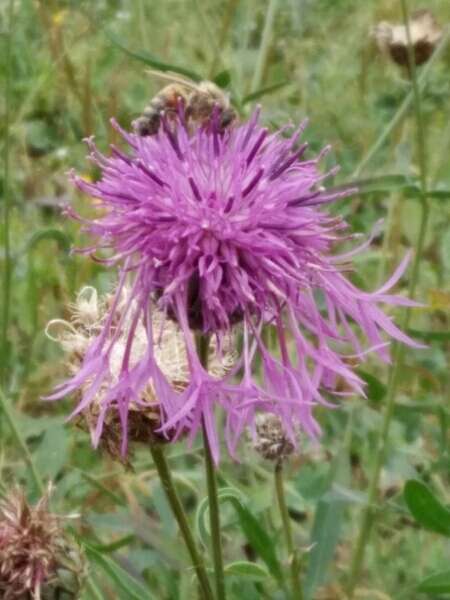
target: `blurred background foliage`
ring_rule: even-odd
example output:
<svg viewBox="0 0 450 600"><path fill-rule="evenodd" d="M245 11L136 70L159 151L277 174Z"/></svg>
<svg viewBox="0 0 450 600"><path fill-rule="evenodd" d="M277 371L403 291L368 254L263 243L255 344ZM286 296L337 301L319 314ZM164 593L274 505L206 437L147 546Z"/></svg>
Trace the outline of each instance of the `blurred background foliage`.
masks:
<svg viewBox="0 0 450 600"><path fill-rule="evenodd" d="M5 396L21 440L27 444L40 478L57 483L53 504L59 512L79 511L82 516L74 528L86 547L93 577L84 598L146 598L181 599L194 598L193 576L147 449L136 448L132 470L91 449L88 436L64 419L74 402L46 403L39 399L66 375L60 350L43 333L49 319L68 317L67 305L86 283L108 292L115 276L96 263L69 253L71 246L84 243L77 226L62 216L58 205L69 200L86 213L90 205L68 185L67 173L70 168L95 178L81 138L94 135L101 150L119 141L108 120L113 116L127 128L161 86L144 71L159 62L189 70L224 85L244 118L258 101L263 107L263 120L270 126L310 119L305 136L313 153L330 143L333 147L323 166L342 165L334 183L373 178L360 195L341 202L331 210L346 217L353 229L367 235L381 217L383 229L368 251L356 259L355 282L374 290L417 239L420 214L415 184L418 173L414 116L401 108L411 88L408 74L379 53L369 32L381 20L401 22L400 2L389 0L281 0L278 4L258 87L255 91L255 66L261 58L261 41L268 8L267 0L14 0L12 28L8 33L8 1L0 1L1 43L11 40L10 114L1 95L1 144L10 169L0 174L1 201L10 200L11 279L7 344L1 358ZM423 593L417 584L435 572L448 568L449 542L445 537L420 526L407 509L403 492L406 480L421 479L444 506L449 503L449 456L450 208L450 47L445 45L427 73L423 104L431 189L441 191L433 197L417 296L425 305L413 311L410 327L429 344L427 350L407 350L380 489L379 509L357 598L371 599L440 597L441 590ZM366 497L368 477L386 388L387 369L373 360L364 366L369 398L343 399L338 409L319 414L324 433L320 447L302 440L300 455L290 463L287 495L297 543L303 550L307 597L325 600L344 598L343 588L359 513ZM230 598L285 598L277 583L277 569L287 561L280 544L281 522L273 503L272 469L249 448L242 448L240 465L224 460L219 483L239 496L245 511L239 514L224 496L225 562L248 561L229 566ZM192 520L200 524L203 516L194 512L205 495L199 448L171 447L171 466ZM25 484L31 499L39 496L15 438L0 412L0 484L6 490L14 479ZM447 0L428 0L425 5L411 0L409 9L428 8L443 26L450 21L450 5ZM9 65L3 50L0 65L3 82ZM397 287L407 290L408 273ZM0 257L3 272L7 266L4 252Z"/></svg>

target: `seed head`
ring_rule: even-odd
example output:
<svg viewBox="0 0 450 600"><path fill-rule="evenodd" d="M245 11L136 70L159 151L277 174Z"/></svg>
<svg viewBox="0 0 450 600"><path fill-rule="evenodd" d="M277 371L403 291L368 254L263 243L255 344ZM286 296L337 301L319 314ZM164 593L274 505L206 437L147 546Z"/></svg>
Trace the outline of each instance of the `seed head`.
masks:
<svg viewBox="0 0 450 600"><path fill-rule="evenodd" d="M64 592L75 599L85 576L85 564L80 548L66 536L62 528L62 517L49 512L48 502L51 489L49 485L48 493L33 507L28 504L23 491L19 488L14 488L7 497L0 500L0 597L4 600L31 598L35 600L53 597L52 594L58 590L60 594Z"/></svg>
<svg viewBox="0 0 450 600"><path fill-rule="evenodd" d="M428 10L419 10L411 15L409 26L414 59L416 65L420 65L428 61L432 54L436 46L442 38L443 31L441 26L437 23L433 14ZM408 54L408 38L406 28L404 24L392 24L383 20L373 29L373 35L380 50L385 54L389 55L392 60L398 65L408 67L409 63Z"/></svg>

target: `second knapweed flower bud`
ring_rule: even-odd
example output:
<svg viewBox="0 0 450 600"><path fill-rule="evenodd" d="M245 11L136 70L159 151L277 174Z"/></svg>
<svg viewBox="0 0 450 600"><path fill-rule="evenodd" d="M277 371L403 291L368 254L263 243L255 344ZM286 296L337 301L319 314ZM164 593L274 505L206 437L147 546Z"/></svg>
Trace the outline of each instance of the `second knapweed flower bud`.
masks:
<svg viewBox="0 0 450 600"><path fill-rule="evenodd" d="M293 454L295 450L295 446L292 439L288 436L283 426L281 419L276 415L268 413L266 414L259 414L256 418L255 422L256 426L256 433L253 444L256 451L265 459L278 462L283 461L289 456Z"/></svg>

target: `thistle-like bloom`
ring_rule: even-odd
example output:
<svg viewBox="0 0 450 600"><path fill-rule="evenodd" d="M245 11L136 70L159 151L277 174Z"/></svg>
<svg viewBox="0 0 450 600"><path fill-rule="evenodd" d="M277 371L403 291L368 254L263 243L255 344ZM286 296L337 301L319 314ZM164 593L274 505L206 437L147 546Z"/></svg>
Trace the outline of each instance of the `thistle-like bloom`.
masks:
<svg viewBox="0 0 450 600"><path fill-rule="evenodd" d="M121 269L117 292L101 331L89 346L79 371L50 397L56 399L81 388L84 394L75 412L84 411L102 389L101 408L97 424L98 439L107 410L118 410L126 438L129 404L139 401L150 380L161 408L161 434L171 432L171 440L187 430L193 438L204 422L215 461L219 459L219 438L216 425L216 407L220 405L226 414L225 437L230 453L234 453L238 439L247 426L253 428L255 415L260 411L278 414L286 434L294 440L298 427L314 439L321 431L312 413L316 404L329 405L326 394L335 392L339 380L352 393L363 394L363 383L354 371L354 364L372 350L387 362L390 358L383 333L405 343L415 345L384 313L379 304L409 305L409 300L388 294L406 268L407 257L385 285L371 293L359 290L344 275L352 256L370 243L337 257L331 253L346 227L342 219L326 213L325 206L350 192L324 190L322 183L333 171L322 174L319 164L327 149L311 161L303 158L307 144L298 145L303 126L287 138L288 128L272 134L260 125L257 111L248 122L222 132L215 114L208 126L188 131L181 114L177 121L166 122L157 135L143 138L124 131L114 124L130 147L128 154L113 147L110 158L102 155L88 139L92 160L103 172L100 180L91 184L72 173L72 182L83 192L96 199L97 218L88 221L68 209L70 215L84 223L84 230L96 240L84 253L109 250L108 258L96 258ZM181 391L172 387L157 363L151 314L156 304L168 320L177 320L184 338L190 373L189 384ZM195 335L214 336L218 355L222 352L223 339L238 323L242 333L242 355L235 367L224 377L213 376L202 364L196 349ZM146 331L146 349L137 362L130 361L139 323ZM263 327L269 323L277 334L277 351L270 351L261 334ZM117 368L115 349L126 319L128 323L126 341ZM118 313L118 306L124 285L132 286L127 306ZM258 354L262 368L262 380L255 378L253 365Z"/></svg>
<svg viewBox="0 0 450 600"><path fill-rule="evenodd" d="M48 501L51 489L47 493L34 507L28 504L22 490L15 487L8 496L0 501L0 597L5 600L19 598L31 598L38 600L48 593L59 591L58 596L66 592L65 597L77 597L85 572L85 564L80 548L66 538L62 528L61 517L49 512Z"/></svg>

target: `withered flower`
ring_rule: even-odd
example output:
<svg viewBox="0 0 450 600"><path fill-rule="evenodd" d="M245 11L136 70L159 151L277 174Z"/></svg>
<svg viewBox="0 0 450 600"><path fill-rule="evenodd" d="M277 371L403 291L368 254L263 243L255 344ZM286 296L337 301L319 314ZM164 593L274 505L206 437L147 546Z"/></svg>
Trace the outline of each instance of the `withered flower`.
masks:
<svg viewBox="0 0 450 600"><path fill-rule="evenodd" d="M170 435L157 432L161 425L160 410L160 400L156 395L152 380L148 380L127 408L127 416L123 414L120 398L113 399L108 403L104 402L106 383L99 387L89 403L78 406L74 414L80 417L78 423L90 431L94 446L100 444L113 458L122 460L127 463L125 442L160 443L170 440ZM71 375L77 373L85 358L85 353L94 339L101 333L115 297L114 293L99 297L96 288L85 286L79 293L75 302L69 305L70 320L54 319L47 325L46 333L49 338L58 342L66 353L68 369ZM155 307L152 313L152 328L154 339L154 354L157 367L170 384L172 389L180 392L188 386L190 378L189 363L183 334L176 322L167 318ZM146 355L148 343L148 332L143 322L135 323L127 313L131 290L124 286L115 310L115 319L110 331L111 352L109 385L116 385L121 375L123 357L129 345L130 334L133 334L133 347L128 350L131 369ZM215 341L211 339L210 348L209 374L221 378L234 364L235 356L230 339L218 353ZM93 381L87 381L86 388L91 386ZM128 436L122 436L125 428Z"/></svg>
<svg viewBox="0 0 450 600"><path fill-rule="evenodd" d="M409 26L415 64L420 65L428 61L437 45L442 37L443 32L442 27L437 23L433 14L428 10L418 10L412 14L409 22ZM373 29L373 34L378 47L383 53L389 56L397 64L403 66L408 66L408 40L406 27L402 24L392 24L383 20Z"/></svg>
<svg viewBox="0 0 450 600"><path fill-rule="evenodd" d="M48 491L34 507L27 503L23 490L17 487L13 488L7 497L0 499L0 596L3 600L26 599L41 600L60 597L77 598L85 575L86 568L81 549L67 537L63 530L62 523L63 517L50 513L48 504L51 488L49 485Z"/></svg>

